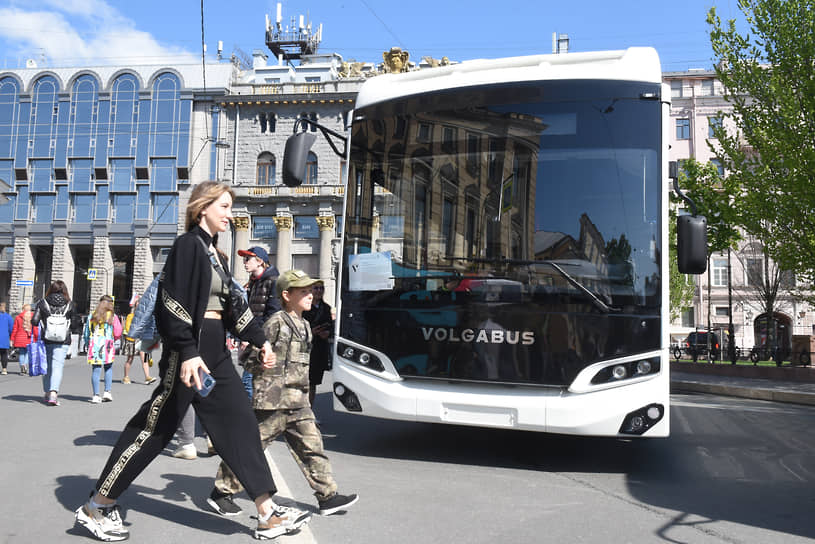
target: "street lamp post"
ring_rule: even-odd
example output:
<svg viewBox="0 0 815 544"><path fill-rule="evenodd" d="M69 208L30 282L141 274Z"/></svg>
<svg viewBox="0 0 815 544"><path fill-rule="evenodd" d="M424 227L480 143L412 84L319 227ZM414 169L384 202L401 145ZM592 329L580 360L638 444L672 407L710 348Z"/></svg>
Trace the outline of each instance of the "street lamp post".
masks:
<svg viewBox="0 0 815 544"><path fill-rule="evenodd" d="M728 357L732 364L736 364L737 360L736 354L734 332L732 298L731 265L731 251L728 247L727 259L728 257L727 266L728 275L727 279L728 287L728 315L729 319L728 328Z"/></svg>

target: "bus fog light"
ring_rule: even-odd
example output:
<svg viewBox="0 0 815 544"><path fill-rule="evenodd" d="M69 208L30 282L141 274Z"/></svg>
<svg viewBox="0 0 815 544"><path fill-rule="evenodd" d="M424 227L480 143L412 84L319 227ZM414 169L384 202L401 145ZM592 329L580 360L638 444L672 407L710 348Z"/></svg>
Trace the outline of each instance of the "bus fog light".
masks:
<svg viewBox="0 0 815 544"><path fill-rule="evenodd" d="M341 397L346 394L346 390L345 388L342 384L338 383L334 385L334 390L335 394L339 397Z"/></svg>
<svg viewBox="0 0 815 544"><path fill-rule="evenodd" d="M652 366L650 362L646 360L643 360L638 362L636 366L636 370L638 374L648 374L652 371Z"/></svg>
<svg viewBox="0 0 815 544"><path fill-rule="evenodd" d="M364 353L361 353L358 359L361 364L367 365L370 361L371 357L368 353L362 352Z"/></svg>
<svg viewBox="0 0 815 544"><path fill-rule="evenodd" d="M646 412L647 417L651 420L656 420L660 418L662 414L661 415L661 411L658 407L654 406L650 406Z"/></svg>
<svg viewBox="0 0 815 544"><path fill-rule="evenodd" d="M612 373L613 378L618 380L622 379L626 377L627 373L626 369L624 365L618 365L613 368Z"/></svg>
<svg viewBox="0 0 815 544"><path fill-rule="evenodd" d="M355 353L353 348L351 347L346 347L343 352L343 357L347 359L353 359Z"/></svg>
<svg viewBox="0 0 815 544"><path fill-rule="evenodd" d="M645 419L641 416L634 416L630 422L630 430L634 433L638 433L642 431L645 425Z"/></svg>

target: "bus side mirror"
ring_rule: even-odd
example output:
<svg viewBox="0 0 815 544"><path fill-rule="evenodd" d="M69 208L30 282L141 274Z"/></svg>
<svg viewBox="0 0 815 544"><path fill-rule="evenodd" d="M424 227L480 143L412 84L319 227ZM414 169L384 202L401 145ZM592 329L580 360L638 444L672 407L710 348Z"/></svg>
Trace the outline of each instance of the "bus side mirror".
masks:
<svg viewBox="0 0 815 544"><path fill-rule="evenodd" d="M687 215L677 216L677 255L679 272L685 274L700 274L705 272L707 263L707 225L705 216Z"/></svg>
<svg viewBox="0 0 815 544"><path fill-rule="evenodd" d="M283 160L283 170L282 175L284 184L289 187L295 187L299 186L303 183L308 156L310 150L316 139L316 135L306 132L299 132L289 137L286 142Z"/></svg>

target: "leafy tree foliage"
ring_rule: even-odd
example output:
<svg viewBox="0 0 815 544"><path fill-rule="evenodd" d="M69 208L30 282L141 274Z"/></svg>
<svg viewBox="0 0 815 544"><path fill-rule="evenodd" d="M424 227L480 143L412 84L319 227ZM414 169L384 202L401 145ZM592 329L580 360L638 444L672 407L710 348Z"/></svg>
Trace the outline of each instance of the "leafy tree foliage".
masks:
<svg viewBox="0 0 815 544"><path fill-rule="evenodd" d="M811 0L738 0L739 7L746 17L750 32L739 33L733 20L723 23L713 7L708 14L712 47L718 60L716 72L725 88L725 97L733 106L732 118L738 129L737 133L729 133L724 126L713 128L718 141L717 153L729 170L728 183L739 189L735 196L739 212L739 222L747 232L761 240L770 256L785 270L794 270L797 276L812 282L815 271L815 4Z"/></svg>

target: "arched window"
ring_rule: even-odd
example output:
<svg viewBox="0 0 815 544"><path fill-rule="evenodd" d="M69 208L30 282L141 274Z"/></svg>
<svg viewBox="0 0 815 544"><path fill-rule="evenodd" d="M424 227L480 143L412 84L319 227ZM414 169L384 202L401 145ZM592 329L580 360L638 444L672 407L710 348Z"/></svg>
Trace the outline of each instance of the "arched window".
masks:
<svg viewBox="0 0 815 544"><path fill-rule="evenodd" d="M257 163L257 185L272 185L275 183L276 169L276 163L274 155L269 152L263 152L258 156Z"/></svg>
<svg viewBox="0 0 815 544"><path fill-rule="evenodd" d="M304 181L305 184L317 184L318 161L315 153L309 152L306 164L306 168L305 172Z"/></svg>
<svg viewBox="0 0 815 544"><path fill-rule="evenodd" d="M139 82L133 74L123 74L113 82L111 94L111 103L112 147L109 151L110 156L121 157L136 156L137 129L138 123L138 100Z"/></svg>
<svg viewBox="0 0 815 544"><path fill-rule="evenodd" d="M10 77L0 79L0 158L4 159L13 157L15 127L17 127L19 111L19 86L16 80ZM7 182L13 182L9 172L0 172L0 178Z"/></svg>
<svg viewBox="0 0 815 544"><path fill-rule="evenodd" d="M68 156L89 157L94 156L97 142L95 140L98 111L98 82L93 76L85 74L77 78L73 83L71 97L70 120L68 135Z"/></svg>

